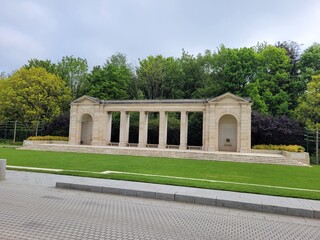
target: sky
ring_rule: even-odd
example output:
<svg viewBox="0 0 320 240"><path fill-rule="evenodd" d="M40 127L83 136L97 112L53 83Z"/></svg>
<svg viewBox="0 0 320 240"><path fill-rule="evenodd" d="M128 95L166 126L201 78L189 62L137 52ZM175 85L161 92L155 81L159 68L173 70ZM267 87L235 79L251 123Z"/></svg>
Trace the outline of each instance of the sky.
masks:
<svg viewBox="0 0 320 240"><path fill-rule="evenodd" d="M87 59L90 68L97 65L103 65L110 56L118 52L126 54L129 62L137 66L140 60L150 55L158 55L180 57L183 49L191 54L205 53L206 48L215 51L222 44L230 48L253 47L259 42L266 42L273 44L279 41L294 41L302 45L303 50L315 42L320 42L320 0L315 0L1 0L0 9L0 72L10 73L17 70L33 58L58 62L65 56L72 56Z"/></svg>

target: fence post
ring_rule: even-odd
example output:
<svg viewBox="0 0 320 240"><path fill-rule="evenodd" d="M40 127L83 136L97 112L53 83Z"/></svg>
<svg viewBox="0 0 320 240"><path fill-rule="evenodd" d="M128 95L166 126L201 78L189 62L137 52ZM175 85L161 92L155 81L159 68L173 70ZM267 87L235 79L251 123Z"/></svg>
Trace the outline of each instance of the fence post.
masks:
<svg viewBox="0 0 320 240"><path fill-rule="evenodd" d="M0 180L5 180L6 178L6 160L4 159L0 159Z"/></svg>

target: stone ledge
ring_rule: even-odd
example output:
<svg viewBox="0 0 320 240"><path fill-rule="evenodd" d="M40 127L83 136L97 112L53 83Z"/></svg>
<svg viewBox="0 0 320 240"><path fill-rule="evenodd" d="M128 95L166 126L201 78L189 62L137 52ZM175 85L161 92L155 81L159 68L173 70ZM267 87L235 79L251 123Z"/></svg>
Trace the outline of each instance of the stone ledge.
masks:
<svg viewBox="0 0 320 240"><path fill-rule="evenodd" d="M37 145L26 146L19 149L47 151L68 152L95 153L102 154L128 155L133 156L160 157L188 159L199 160L222 161L228 161L241 162L254 163L277 164L283 165L306 166L306 165L298 161L287 158L282 155L278 154L269 154L247 153L223 152L210 152L199 150L190 150L168 149L141 148L131 147L96 146L77 145L59 144L41 144Z"/></svg>
<svg viewBox="0 0 320 240"><path fill-rule="evenodd" d="M230 208L259 212L278 214L298 217L320 219L320 210L319 206L312 206L312 203L306 205L298 201L305 201L297 198L295 202L291 198L289 203L284 205L282 200L287 198L260 195L255 199L255 194L248 194L247 198L232 196L232 194L242 194L240 193L227 192L224 196L218 196L214 194L215 190L200 189L181 187L182 190L172 191L158 190L162 188L147 190L143 190L138 185L142 183L137 183L137 189L120 187L98 186L60 182L56 182L56 188L77 190L100 193L115 194L119 195L137 197L161 200L181 202L187 203ZM260 198L266 197L266 201L270 202L269 204L265 204ZM151 187L156 186L156 184L150 184ZM313 200L304 200L307 201L313 202ZM143 183L143 184L145 188L145 183Z"/></svg>

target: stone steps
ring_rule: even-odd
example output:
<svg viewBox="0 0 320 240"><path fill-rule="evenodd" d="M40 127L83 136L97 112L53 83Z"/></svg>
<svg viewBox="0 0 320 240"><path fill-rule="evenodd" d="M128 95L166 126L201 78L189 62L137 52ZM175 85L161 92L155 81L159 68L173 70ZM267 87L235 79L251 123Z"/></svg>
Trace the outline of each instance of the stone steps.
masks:
<svg viewBox="0 0 320 240"><path fill-rule="evenodd" d="M249 153L241 153L219 152L207 152L199 150L188 150L168 149L125 147L99 146L72 145L64 144L39 144L37 145L25 146L19 149L25 149L45 151L68 152L94 153L101 154L129 155L136 156L162 157L173 158L181 158L199 160L205 160L239 162L253 163L274 164L282 165L303 166L308 166L304 164L295 160L290 159L280 154L271 154Z"/></svg>

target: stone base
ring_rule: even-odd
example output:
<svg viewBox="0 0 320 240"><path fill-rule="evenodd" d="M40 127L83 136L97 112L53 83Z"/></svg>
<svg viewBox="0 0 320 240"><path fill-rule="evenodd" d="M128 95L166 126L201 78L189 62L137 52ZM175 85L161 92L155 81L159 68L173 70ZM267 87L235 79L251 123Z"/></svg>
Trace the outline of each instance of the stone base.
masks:
<svg viewBox="0 0 320 240"><path fill-rule="evenodd" d="M25 149L46 151L69 152L94 153L103 154L123 155L140 156L160 157L202 160L226 161L237 162L258 163L271 164L290 165L301 166L307 166L307 165L295 160L290 159L282 155L278 154L269 154L247 153L225 152L211 152L200 150L189 150L169 149L149 148L125 147L103 146L74 145L63 144L44 144L40 145L34 145L26 146L19 149Z"/></svg>

